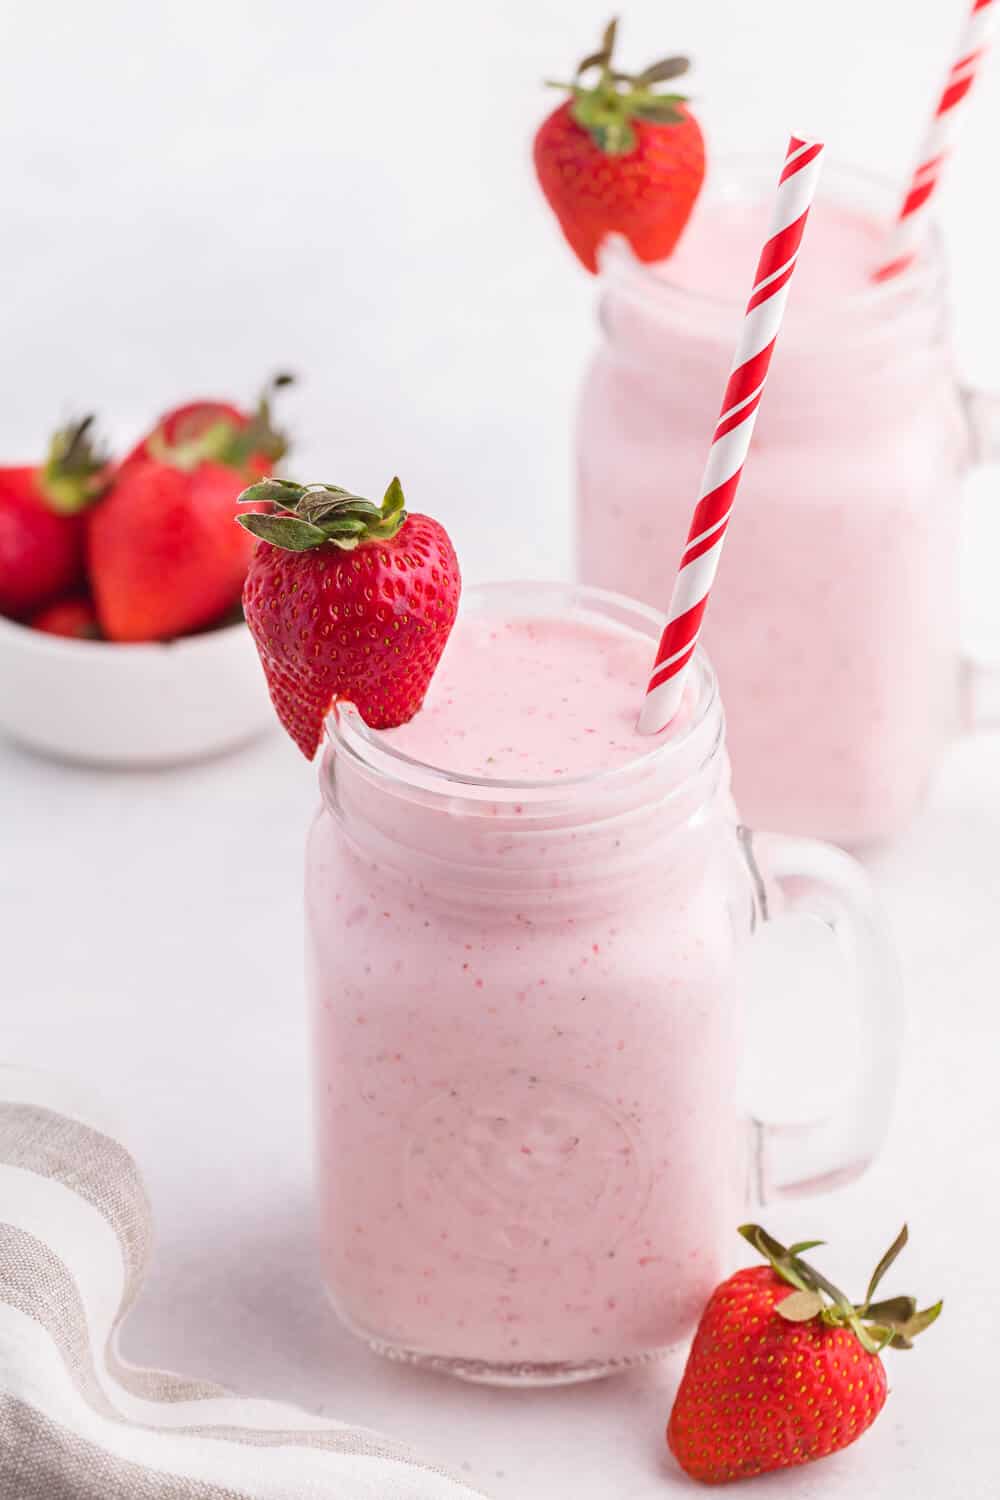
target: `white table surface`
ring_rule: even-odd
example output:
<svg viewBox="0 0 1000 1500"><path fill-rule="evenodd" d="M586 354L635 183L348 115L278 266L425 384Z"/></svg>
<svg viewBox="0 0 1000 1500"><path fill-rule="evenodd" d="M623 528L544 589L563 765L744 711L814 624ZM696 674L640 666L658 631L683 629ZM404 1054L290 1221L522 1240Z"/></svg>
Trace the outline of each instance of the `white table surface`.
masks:
<svg viewBox="0 0 1000 1500"><path fill-rule="evenodd" d="M120 441L193 385L248 394L266 371L291 363L305 379L287 405L300 435L296 472L373 489L398 469L420 506L437 510L454 534L468 577L563 574L568 566L568 428L575 382L592 336L592 286L567 257L532 185L526 143L546 99L535 82L583 53L606 18L606 0L425 1L249 0L134 7L125 0L93 0L88 6L8 6L0 55L0 135L8 228L0 240L6 350L17 350L16 377L0 411L2 453L35 451L55 417L94 401ZM314 773L276 733L230 759L155 775L104 773L49 763L0 744L0 1050L5 1058L70 1072L104 1090L121 1112L151 1190L159 1233L155 1269L123 1340L128 1355L382 1427L448 1462L491 1495L520 1500L642 1500L693 1492L667 1461L662 1436L679 1365L563 1392L511 1393L469 1388L379 1362L338 1328L319 1291L313 1253L300 944L302 840L315 798ZM903 1289L946 1298L946 1314L914 1354L891 1356L892 1399L872 1433L846 1454L795 1474L756 1482L752 1495L841 1500L994 1500L1000 1490L996 1382L1000 1005L1000 742L994 734L956 746L941 769L928 810L904 841L870 861L902 951L910 1019L901 1094L887 1150L868 1178L828 1199L772 1209L766 1222L783 1237L828 1236L832 1266L856 1285L905 1216L913 1236L898 1276ZM826 132L834 155L901 177L965 5L859 0L804 11L797 0L671 0L631 0L625 53L631 61L687 47L701 60L695 86L714 147L756 143L779 157L790 125ZM998 381L994 164L1000 80L974 99L969 131L941 198L955 273L959 353L965 374ZM977 485L981 511L968 543L969 628L988 637L992 624L970 601L997 590L996 471Z"/></svg>

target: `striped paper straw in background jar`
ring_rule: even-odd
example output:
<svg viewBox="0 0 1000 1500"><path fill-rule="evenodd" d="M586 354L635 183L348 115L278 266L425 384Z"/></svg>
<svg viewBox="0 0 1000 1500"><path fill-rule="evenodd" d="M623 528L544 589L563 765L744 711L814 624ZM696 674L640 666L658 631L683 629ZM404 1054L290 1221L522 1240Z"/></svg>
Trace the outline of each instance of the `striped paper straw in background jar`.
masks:
<svg viewBox="0 0 1000 1500"><path fill-rule="evenodd" d="M702 620L718 564L735 495L750 443L808 214L818 180L822 145L792 136L778 186L769 235L761 253L721 411L711 445L701 487L638 725L640 733L656 734L672 720L681 703L686 669L696 646Z"/></svg>
<svg viewBox="0 0 1000 1500"><path fill-rule="evenodd" d="M885 280L905 269L914 259L926 229L928 207L955 142L962 109L989 46L991 34L1000 10L1000 0L975 0L965 27L956 58L949 72L940 98L919 152L918 163L911 178L887 247L886 257L875 273L875 280Z"/></svg>

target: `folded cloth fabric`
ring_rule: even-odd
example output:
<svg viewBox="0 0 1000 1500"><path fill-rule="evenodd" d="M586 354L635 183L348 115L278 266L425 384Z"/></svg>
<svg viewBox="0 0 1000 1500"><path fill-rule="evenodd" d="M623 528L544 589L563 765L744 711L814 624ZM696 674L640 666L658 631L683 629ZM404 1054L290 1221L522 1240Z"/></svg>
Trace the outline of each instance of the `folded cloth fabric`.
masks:
<svg viewBox="0 0 1000 1500"><path fill-rule="evenodd" d="M117 1354L117 1329L140 1290L151 1247L151 1213L136 1164L94 1102L61 1080L28 1071L0 1068L0 1500L469 1500L478 1492L377 1434L274 1402L235 1397L212 1385L129 1365Z"/></svg>

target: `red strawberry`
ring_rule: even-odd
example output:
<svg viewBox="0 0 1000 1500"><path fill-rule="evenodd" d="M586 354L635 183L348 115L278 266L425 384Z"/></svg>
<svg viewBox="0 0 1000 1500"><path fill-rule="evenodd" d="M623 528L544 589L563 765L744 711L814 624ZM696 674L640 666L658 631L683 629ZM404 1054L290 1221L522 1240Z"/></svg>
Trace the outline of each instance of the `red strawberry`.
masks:
<svg viewBox="0 0 1000 1500"><path fill-rule="evenodd" d="M745 1225L739 1231L771 1264L737 1272L713 1292L699 1324L669 1421L666 1440L679 1463L694 1479L715 1484L809 1462L848 1446L872 1424L885 1403L888 1383L879 1354L884 1347L910 1349L914 1337L937 1319L941 1302L919 1312L914 1299L903 1295L874 1302L875 1289L908 1240L905 1226L874 1271L863 1303L855 1305L800 1256L819 1242L811 1241L785 1248L757 1225Z"/></svg>
<svg viewBox="0 0 1000 1500"><path fill-rule="evenodd" d="M45 465L0 468L0 613L21 619L75 586L83 572L83 535L81 511L97 497L102 487L106 461L90 444L92 417L56 433Z"/></svg>
<svg viewBox="0 0 1000 1500"><path fill-rule="evenodd" d="M101 634L96 614L91 600L83 595L61 600L36 614L28 622L33 629L46 633L63 637L83 639L99 639Z"/></svg>
<svg viewBox="0 0 1000 1500"><path fill-rule="evenodd" d="M244 492L243 502L272 502L278 513L238 515L240 524L259 539L244 589L244 611L260 655L273 704L284 727L310 760L316 753L327 713L339 698L354 703L367 725L380 730L405 723L419 710L453 625L460 593L460 572L452 544L441 525L427 516L406 514L400 481L393 478L380 507L333 485L301 486L282 480L263 481Z"/></svg>
<svg viewBox="0 0 1000 1500"><path fill-rule="evenodd" d="M198 458L213 457L229 463L236 461L252 476L261 477L271 472L272 465L286 453L286 442L272 426L271 403L275 393L293 382L294 377L279 373L266 387L254 412L249 413L228 402L206 399L187 403L164 414L151 432L140 441L123 462L149 457L176 461L192 448Z"/></svg>
<svg viewBox="0 0 1000 1500"><path fill-rule="evenodd" d="M597 272L597 251L606 234L616 233L626 237L639 260L653 263L670 255L686 224L704 178L705 156L702 132L681 95L656 93L652 85L683 74L688 66L686 58L668 58L635 75L622 74L611 66L617 23L610 22L600 51L582 60L572 84L550 86L568 88L572 97L546 118L534 138L534 160L539 181L569 243L588 271ZM580 79L591 69L599 70L596 83L585 86Z"/></svg>
<svg viewBox="0 0 1000 1500"><path fill-rule="evenodd" d="M270 425L269 396L266 392L254 417L247 417L219 403L198 403L169 414L121 465L105 500L89 521L87 545L88 570L103 634L119 642L165 639L213 624L238 600L253 550L252 540L232 525L233 506L246 482L266 471L285 450L284 438Z"/></svg>

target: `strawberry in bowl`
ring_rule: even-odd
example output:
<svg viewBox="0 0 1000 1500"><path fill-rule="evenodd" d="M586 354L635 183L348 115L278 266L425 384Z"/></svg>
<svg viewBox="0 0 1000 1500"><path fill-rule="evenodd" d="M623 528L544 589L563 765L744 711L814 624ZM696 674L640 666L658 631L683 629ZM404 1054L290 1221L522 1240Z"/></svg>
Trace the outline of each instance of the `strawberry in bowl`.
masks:
<svg viewBox="0 0 1000 1500"><path fill-rule="evenodd" d="M308 759L317 753L326 716L339 699L351 701L370 728L391 728L407 722L419 710L457 614L461 583L458 563L449 536L434 518L406 512L400 481L393 478L380 505L336 486L265 479L242 494L243 505L267 503L269 512L239 512L238 524L258 540L244 590L244 612L259 653L274 707L283 726Z"/></svg>
<svg viewBox="0 0 1000 1500"><path fill-rule="evenodd" d="M659 90L656 86L685 74L689 65L683 57L666 58L633 75L622 72L614 64L617 22L610 22L599 50L582 60L571 83L549 86L567 90L571 96L544 120L534 140L534 162L539 183L570 246L588 271L597 273L600 243L611 233L625 237L639 261L656 262L670 256L690 216L705 175L705 153L702 132L683 95Z"/></svg>
<svg viewBox="0 0 1000 1500"><path fill-rule="evenodd" d="M89 421L60 434L46 465L0 472L0 616L1 730L30 747L64 759L128 766L169 764L223 751L249 741L273 722L242 611L241 594L255 541L231 522L243 486L267 474L286 446L271 419L272 396L288 379L279 376L251 412L223 400L189 402L164 415L117 466L94 455L87 444Z"/></svg>
<svg viewBox="0 0 1000 1500"><path fill-rule="evenodd" d="M106 484L106 459L92 443L93 417L89 416L55 433L46 460L40 465L0 466L0 614L19 620L38 611L80 583L83 576L84 534L83 512L98 498Z"/></svg>
<svg viewBox="0 0 1000 1500"><path fill-rule="evenodd" d="M27 622L32 629L48 634L71 639L101 640L101 631L92 600L85 595L79 594L62 599L37 612Z"/></svg>
<svg viewBox="0 0 1000 1500"><path fill-rule="evenodd" d="M290 381L281 375L266 390L253 414L215 400L189 403L165 415L116 470L104 501L89 522L87 542L87 567L101 628L108 640L123 642L165 640L211 626L238 602L253 549L252 539L232 525L232 509L247 482L268 473L286 451L285 437L272 425L271 394Z"/></svg>

